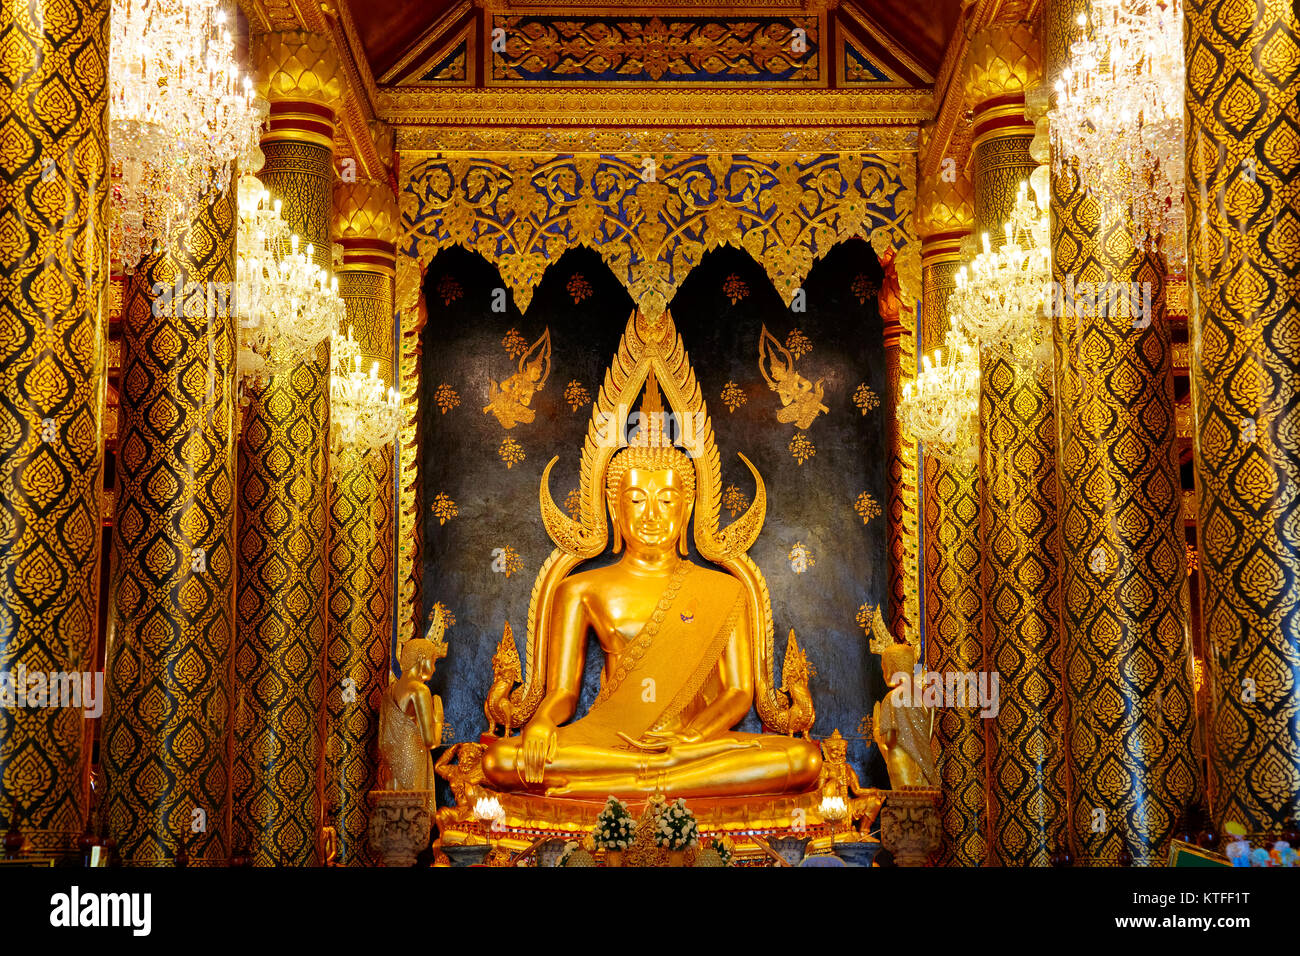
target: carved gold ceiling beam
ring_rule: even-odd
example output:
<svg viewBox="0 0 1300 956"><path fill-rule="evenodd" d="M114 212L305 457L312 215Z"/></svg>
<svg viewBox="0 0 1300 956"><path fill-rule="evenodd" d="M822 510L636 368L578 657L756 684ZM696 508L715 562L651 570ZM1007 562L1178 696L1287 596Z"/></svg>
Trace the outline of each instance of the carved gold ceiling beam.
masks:
<svg viewBox="0 0 1300 956"><path fill-rule="evenodd" d="M831 90L609 89L482 90L431 88L393 88L380 90L378 105L381 118L400 127L575 128L605 127L611 129L648 128L790 130L903 126L920 124L933 116L933 96L929 90Z"/></svg>

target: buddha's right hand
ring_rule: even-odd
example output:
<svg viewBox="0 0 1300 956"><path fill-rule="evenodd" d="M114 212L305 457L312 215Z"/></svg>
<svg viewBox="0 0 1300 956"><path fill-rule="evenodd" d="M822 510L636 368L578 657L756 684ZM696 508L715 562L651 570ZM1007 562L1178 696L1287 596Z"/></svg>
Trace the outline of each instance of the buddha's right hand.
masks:
<svg viewBox="0 0 1300 956"><path fill-rule="evenodd" d="M556 727L547 720L533 720L524 729L522 733L521 747L523 762L523 779L526 784L539 784L544 780L545 766L554 756L558 741Z"/></svg>

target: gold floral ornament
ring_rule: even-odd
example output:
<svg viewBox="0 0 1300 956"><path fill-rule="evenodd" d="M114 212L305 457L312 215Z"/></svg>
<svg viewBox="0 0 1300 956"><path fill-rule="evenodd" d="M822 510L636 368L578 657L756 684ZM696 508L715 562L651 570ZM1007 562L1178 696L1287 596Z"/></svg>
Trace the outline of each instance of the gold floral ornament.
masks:
<svg viewBox="0 0 1300 956"><path fill-rule="evenodd" d="M640 154L588 154L558 159L554 153L475 154L425 149L416 150L401 172L401 198L410 254L398 273L398 305L414 316L419 292L420 264L451 244L478 251L498 267L518 306L525 310L546 268L570 248L585 244L598 252L650 320L660 317L677 289L708 250L723 244L745 250L789 303L813 266L834 245L855 237L869 238L877 255L897 247L908 300L920 297L919 243L911 237L915 158L906 152L780 153L714 152L659 154L656 183L643 182Z"/></svg>
<svg viewBox="0 0 1300 956"><path fill-rule="evenodd" d="M795 359L800 359L805 355L812 351L813 347L812 343L808 337L799 329L794 329L788 335L786 339L785 346L793 355Z"/></svg>
<svg viewBox="0 0 1300 956"><path fill-rule="evenodd" d="M747 403L747 396L743 389L734 381L728 381L724 386L721 392L721 401L727 407L729 412L733 413L739 407Z"/></svg>
<svg viewBox="0 0 1300 956"><path fill-rule="evenodd" d="M853 395L853 401L863 415L879 407L880 403L878 397L872 388L865 383L860 383Z"/></svg>
<svg viewBox="0 0 1300 956"><path fill-rule="evenodd" d="M721 502L723 507L729 512L730 516L734 518L737 514L746 510L750 504L750 498L733 483L728 485L723 494Z"/></svg>
<svg viewBox="0 0 1300 956"><path fill-rule="evenodd" d="M506 465L509 470L516 464L524 460L526 456L522 446L512 438L506 437L501 443L498 450L499 457Z"/></svg>
<svg viewBox="0 0 1300 956"><path fill-rule="evenodd" d="M869 492L863 491L856 499L854 510L866 525L872 519L880 516L882 512L879 503Z"/></svg>
<svg viewBox="0 0 1300 956"><path fill-rule="evenodd" d="M440 383L435 392L433 399L443 415L460 405L460 397L456 389L446 383Z"/></svg>
<svg viewBox="0 0 1300 956"><path fill-rule="evenodd" d="M503 574L508 578L514 573L523 569L524 565L519 552L511 546L507 545L493 549L492 571Z"/></svg>
<svg viewBox="0 0 1300 956"><path fill-rule="evenodd" d="M578 304L593 295L593 289L589 281L580 273L574 273L568 281L566 288L574 304Z"/></svg>
<svg viewBox="0 0 1300 956"><path fill-rule="evenodd" d="M463 295L463 290L459 282L451 276L443 275L439 281L437 288L437 294L443 302L445 306L449 306L452 302L459 300Z"/></svg>
<svg viewBox="0 0 1300 956"><path fill-rule="evenodd" d="M857 611L856 620L857 625L862 629L867 636L870 636L873 618L875 613L876 605L868 602L861 605Z"/></svg>
<svg viewBox="0 0 1300 956"><path fill-rule="evenodd" d="M852 284L852 291L854 295L858 300L860 304L865 304L868 299L876 295L879 290L879 286L868 278L865 274L858 274L855 278Z"/></svg>
<svg viewBox="0 0 1300 956"><path fill-rule="evenodd" d="M790 442L788 448L795 460L800 466L808 459L816 454L816 449L814 444L805 433L800 431L795 433Z"/></svg>
<svg viewBox="0 0 1300 956"><path fill-rule="evenodd" d="M498 385L495 380L489 380L488 403L483 409L484 414L493 414L504 428L509 429L520 423L531 423L535 417L535 410L530 407L533 396L543 389L551 371L551 347L548 328L536 342L519 356L517 372Z"/></svg>
<svg viewBox="0 0 1300 956"><path fill-rule="evenodd" d="M580 489L574 487L567 495L564 502L564 509L571 519L575 521L580 521L582 513L582 499Z"/></svg>
<svg viewBox="0 0 1300 956"><path fill-rule="evenodd" d="M749 292L748 285L738 275L733 273L728 276L723 284L723 292L733 305L737 303L748 296Z"/></svg>
<svg viewBox="0 0 1300 956"><path fill-rule="evenodd" d="M815 565L815 558L810 549L800 541L793 545L788 554L788 559L794 574L803 574Z"/></svg>
<svg viewBox="0 0 1300 956"><path fill-rule="evenodd" d="M526 339L521 335L517 329L511 328L506 333L502 340L501 344L511 359L516 359L528 351L528 344Z"/></svg>
<svg viewBox="0 0 1300 956"><path fill-rule="evenodd" d="M564 394L564 398L574 412L591 402L590 392L577 380L572 380L567 384Z"/></svg>
<svg viewBox="0 0 1300 956"><path fill-rule="evenodd" d="M777 420L783 424L794 423L798 429L808 429L819 414L829 412L827 406L823 404L824 392L823 379L813 383L798 373L794 366L795 358L791 351L782 346L774 336L763 326L760 334L759 353L759 370L771 390L777 393L782 406L777 412Z"/></svg>
<svg viewBox="0 0 1300 956"><path fill-rule="evenodd" d="M440 526L445 524L450 520L458 516L458 507L452 498L445 493L440 492L435 495L431 508L434 515L439 521Z"/></svg>

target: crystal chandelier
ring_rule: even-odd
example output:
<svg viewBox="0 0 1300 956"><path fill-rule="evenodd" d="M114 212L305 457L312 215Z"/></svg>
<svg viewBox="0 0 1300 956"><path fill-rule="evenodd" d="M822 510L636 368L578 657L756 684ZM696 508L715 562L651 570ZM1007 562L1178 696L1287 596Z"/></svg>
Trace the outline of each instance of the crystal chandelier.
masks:
<svg viewBox="0 0 1300 956"><path fill-rule="evenodd" d="M1184 94L1183 17L1181 0L1091 0L1091 17L1079 15L1085 36L1071 44L1071 62L1056 83L1056 108L1049 114L1057 174L1063 174L1076 161L1080 181L1105 209L1112 209L1133 222L1135 242L1140 250L1155 250L1158 244L1175 267L1185 259L1184 178Z"/></svg>
<svg viewBox="0 0 1300 956"><path fill-rule="evenodd" d="M1030 198L1027 183L1022 183L1010 218L1004 225L1004 244L991 248L987 232L982 237L983 248L970 263L959 270L948 306L956 330L967 340L985 346L1032 344L1048 307L1052 275L1047 189L1035 189L1036 198Z"/></svg>
<svg viewBox="0 0 1300 956"><path fill-rule="evenodd" d="M264 185L249 172L240 177L238 188L237 264L238 308L241 342L239 362L242 386L263 385L271 376L277 375L310 358L320 344L335 333L347 310L337 291L337 280L314 262L314 248L310 243L301 251L299 238L282 218L280 200L272 201Z"/></svg>
<svg viewBox="0 0 1300 956"><path fill-rule="evenodd" d="M378 376L378 362L374 362L368 371L361 369L362 358L360 348L349 327L346 335L334 334L332 347L331 402L331 426L335 436L334 447L339 448L351 446L363 449L378 449L392 443L403 420L400 392L386 386Z"/></svg>
<svg viewBox="0 0 1300 956"><path fill-rule="evenodd" d="M229 185L230 165L256 125L252 81L240 73L235 58L235 47L219 0L112 0L110 34L109 148L112 166L110 253L114 263L129 272L156 243L165 240L173 229L196 214L205 196Z"/></svg>
<svg viewBox="0 0 1300 956"><path fill-rule="evenodd" d="M947 361L942 350L937 348L932 356L922 356L922 367L913 383L906 384L898 408L899 421L924 445L926 454L948 463L970 467L978 458L979 364L977 351L963 340L955 328L947 336Z"/></svg>

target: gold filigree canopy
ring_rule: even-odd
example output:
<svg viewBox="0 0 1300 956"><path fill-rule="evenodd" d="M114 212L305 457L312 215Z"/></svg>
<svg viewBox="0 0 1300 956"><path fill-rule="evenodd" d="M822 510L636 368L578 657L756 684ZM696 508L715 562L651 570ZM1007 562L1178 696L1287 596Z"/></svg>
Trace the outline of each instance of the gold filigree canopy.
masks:
<svg viewBox="0 0 1300 956"><path fill-rule="evenodd" d="M528 621L525 683L512 694L512 708L518 724L530 719L545 692L546 650L551 604L559 584L578 565L603 553L610 542L605 501L605 473L614 454L624 446L629 413L651 376L661 392L664 410L672 412L679 427L679 447L696 462L696 496L694 512L694 541L701 556L733 574L745 586L751 612L757 710L766 728L784 734L789 724L789 702L774 683L774 633L769 591L764 576L747 554L760 533L766 513L766 490L760 474L743 454L739 456L754 476L756 493L748 509L724 528L719 527L722 491L720 459L703 395L670 314L651 320L638 310L632 314L595 402L583 449L580 475L581 516L575 521L551 497L548 478L559 457L550 460L543 473L539 497L544 525L556 546L539 571L531 596Z"/></svg>

